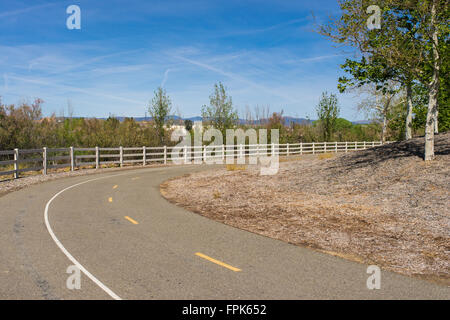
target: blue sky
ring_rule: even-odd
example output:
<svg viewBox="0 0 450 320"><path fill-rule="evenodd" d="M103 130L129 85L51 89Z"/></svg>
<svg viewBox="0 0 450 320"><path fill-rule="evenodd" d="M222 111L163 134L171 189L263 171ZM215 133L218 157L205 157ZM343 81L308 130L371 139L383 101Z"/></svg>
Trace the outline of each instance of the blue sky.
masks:
<svg viewBox="0 0 450 320"><path fill-rule="evenodd" d="M312 11L319 22L339 12L336 0L296 1L289 0L259 1L224 1L202 0L179 1L129 0L90 0L80 1L48 0L1 0L0 8L0 95L6 104L30 101L37 97L44 100L44 115L67 113L68 100L72 106L75 116L143 116L156 88L163 85L171 98L174 110L178 109L183 117L200 115L201 105L207 104L215 82L222 81L227 88L237 109L242 113L247 104L252 110L256 106L269 106L271 111L284 110L285 115L315 118L315 109L322 91L337 93L337 77L343 73L338 66L350 55L313 31ZM339 94L341 115L351 120L361 119L355 108L358 99L348 94ZM66 8L74 3L81 8L81 30L67 30L66 25Z"/></svg>

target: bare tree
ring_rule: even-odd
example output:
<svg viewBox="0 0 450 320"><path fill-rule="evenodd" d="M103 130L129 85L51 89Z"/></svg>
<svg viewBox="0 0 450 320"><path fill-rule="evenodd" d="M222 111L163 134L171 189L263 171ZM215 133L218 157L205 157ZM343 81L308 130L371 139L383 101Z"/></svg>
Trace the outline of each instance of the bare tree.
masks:
<svg viewBox="0 0 450 320"><path fill-rule="evenodd" d="M367 84L358 88L352 89L352 91L356 91L360 96L364 95L365 97L357 106L358 111L364 112L367 119L369 119L381 122L382 126L381 139L384 144L386 137L386 133L388 122L388 116L393 107L405 102L405 91L402 90L399 82L389 81L384 90L379 89L376 84L372 83ZM411 103L411 109L412 107L412 101Z"/></svg>
<svg viewBox="0 0 450 320"><path fill-rule="evenodd" d="M245 105L244 118L245 116L246 124L251 125L253 125L253 117L252 112L249 106L250 105Z"/></svg>
<svg viewBox="0 0 450 320"><path fill-rule="evenodd" d="M73 119L74 109L72 103L70 99L68 99L67 102L67 110L69 118Z"/></svg>

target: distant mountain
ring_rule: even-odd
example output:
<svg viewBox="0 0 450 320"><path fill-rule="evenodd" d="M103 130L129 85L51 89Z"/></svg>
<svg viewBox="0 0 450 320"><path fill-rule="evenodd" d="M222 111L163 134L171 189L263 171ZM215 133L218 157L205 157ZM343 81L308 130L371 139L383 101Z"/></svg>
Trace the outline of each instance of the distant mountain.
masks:
<svg viewBox="0 0 450 320"><path fill-rule="evenodd" d="M190 120L194 122L198 121L202 121L202 117L198 116L194 116L196 117L185 118L182 120Z"/></svg>
<svg viewBox="0 0 450 320"><path fill-rule="evenodd" d="M284 121L286 126L290 126L292 124L310 124L317 120L310 119L293 117L289 116L285 116ZM182 120L182 121L186 120L190 120L193 122L202 121L202 116L196 116L192 117L182 118L176 115L172 115L167 118L175 121ZM150 117L132 117L135 121L139 122L144 121L150 121L154 118ZM355 125L369 124L372 122L368 120L359 120L357 121L351 121L351 123ZM266 123L268 119L262 119L258 120L253 120L251 124L257 124ZM128 117L120 116L114 117L122 122ZM238 119L239 124L247 124L247 120L243 119ZM100 119L105 120L108 118L97 118Z"/></svg>
<svg viewBox="0 0 450 320"><path fill-rule="evenodd" d="M284 116L285 124L285 125L289 125L293 123L296 124L310 124L315 120L312 120L304 118L298 118L287 116L285 118Z"/></svg>
<svg viewBox="0 0 450 320"><path fill-rule="evenodd" d="M359 125L364 124L369 124L373 122L369 120L360 120L358 121L352 121L352 124L356 125L361 124Z"/></svg>
<svg viewBox="0 0 450 320"><path fill-rule="evenodd" d="M117 116L113 118L115 118L122 122L123 121L127 118L132 118L136 121L138 122L145 121L150 121L154 118L150 117L131 117ZM202 117L196 116L197 117L184 118L180 118L180 117L176 115L172 115L167 118L175 121L178 120L190 120L194 122L195 121L202 121ZM109 119L107 118L97 118L103 120Z"/></svg>

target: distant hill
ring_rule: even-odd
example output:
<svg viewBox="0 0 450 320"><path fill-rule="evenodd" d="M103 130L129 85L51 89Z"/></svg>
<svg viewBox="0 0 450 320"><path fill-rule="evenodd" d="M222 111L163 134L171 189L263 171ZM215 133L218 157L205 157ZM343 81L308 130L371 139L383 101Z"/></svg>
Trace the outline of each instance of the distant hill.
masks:
<svg viewBox="0 0 450 320"><path fill-rule="evenodd" d="M297 124L310 124L317 120L310 119L293 117L289 116L284 116L285 126L290 126L292 123ZM172 115L167 118L175 121L180 120L184 121L186 120L190 120L193 122L202 121L202 116L197 116L184 118L174 115ZM150 117L132 117L135 121L139 122L144 121L150 121L154 118ZM356 121L352 121L352 124L357 125L366 124L370 124L372 121L364 120L360 120ZM254 124L266 123L267 119L261 119L257 121L255 120L251 122ZM122 122L128 117L120 116L114 117ZM247 121L244 119L239 119L239 124L247 124ZM100 119L105 120L108 118L97 118Z"/></svg>
<svg viewBox="0 0 450 320"><path fill-rule="evenodd" d="M368 124L372 123L372 121L366 120L360 120L358 121L352 121L352 124L356 125L359 124Z"/></svg>

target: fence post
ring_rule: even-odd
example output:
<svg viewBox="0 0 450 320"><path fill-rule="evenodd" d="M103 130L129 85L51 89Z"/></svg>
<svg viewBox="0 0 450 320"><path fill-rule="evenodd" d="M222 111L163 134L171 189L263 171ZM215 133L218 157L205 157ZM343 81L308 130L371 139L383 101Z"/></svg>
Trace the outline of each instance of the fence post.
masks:
<svg viewBox="0 0 450 320"><path fill-rule="evenodd" d="M146 148L147 147L143 146L143 166L147 165L146 164Z"/></svg>
<svg viewBox="0 0 450 320"><path fill-rule="evenodd" d="M363 149L366 149L366 141L364 141L363 144Z"/></svg>
<svg viewBox="0 0 450 320"><path fill-rule="evenodd" d="M222 145L222 161L224 161L225 157L225 145Z"/></svg>
<svg viewBox="0 0 450 320"><path fill-rule="evenodd" d="M167 147L165 144L164 149L164 164L168 163L167 162Z"/></svg>
<svg viewBox="0 0 450 320"><path fill-rule="evenodd" d="M16 180L19 176L19 172L18 170L19 168L18 164L19 156L19 149L15 148L17 149L14 149L14 177Z"/></svg>
<svg viewBox="0 0 450 320"><path fill-rule="evenodd" d="M272 150L271 155L272 157L275 156L275 145L276 144L272 143L271 148L272 149L271 152Z"/></svg>
<svg viewBox="0 0 450 320"><path fill-rule="evenodd" d="M239 155L240 158L244 157L243 156L243 146L244 145L240 144Z"/></svg>
<svg viewBox="0 0 450 320"><path fill-rule="evenodd" d="M303 144L304 143L300 142L300 155L304 154L303 153Z"/></svg>
<svg viewBox="0 0 450 320"><path fill-rule="evenodd" d="M324 147L323 152L326 153L327 149L327 143L325 140L324 145Z"/></svg>
<svg viewBox="0 0 450 320"><path fill-rule="evenodd" d="M376 146L375 145L375 141L372 141L372 147Z"/></svg>
<svg viewBox="0 0 450 320"><path fill-rule="evenodd" d="M99 169L100 162L99 153L99 147L97 146L95 147L96 159L96 169Z"/></svg>
<svg viewBox="0 0 450 320"><path fill-rule="evenodd" d="M288 157L289 155L289 143L287 143L286 154Z"/></svg>
<svg viewBox="0 0 450 320"><path fill-rule="evenodd" d="M349 152L348 151L348 143L346 140L345 145L345 153Z"/></svg>
<svg viewBox="0 0 450 320"><path fill-rule="evenodd" d="M313 141L312 146L312 154L315 154L315 144Z"/></svg>
<svg viewBox="0 0 450 320"><path fill-rule="evenodd" d="M335 141L335 153L339 152L338 151L338 143L339 142Z"/></svg>
<svg viewBox="0 0 450 320"><path fill-rule="evenodd" d="M43 175L47 175L47 148L45 147L43 147Z"/></svg>
<svg viewBox="0 0 450 320"><path fill-rule="evenodd" d="M119 149L120 163L120 167L123 167L123 146L120 146Z"/></svg>
<svg viewBox="0 0 450 320"><path fill-rule="evenodd" d="M355 150L357 150L357 141L355 141Z"/></svg>
<svg viewBox="0 0 450 320"><path fill-rule="evenodd" d="M70 170L73 171L74 171L74 149L72 145L70 148Z"/></svg>

